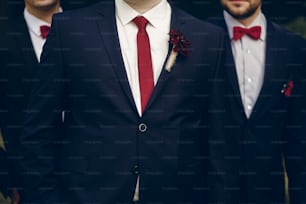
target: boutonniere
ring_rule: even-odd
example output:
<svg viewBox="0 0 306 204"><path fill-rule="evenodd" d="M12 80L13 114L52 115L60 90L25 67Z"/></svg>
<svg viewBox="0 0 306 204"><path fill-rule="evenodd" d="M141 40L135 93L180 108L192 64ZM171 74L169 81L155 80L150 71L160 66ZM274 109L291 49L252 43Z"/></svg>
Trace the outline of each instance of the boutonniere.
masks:
<svg viewBox="0 0 306 204"><path fill-rule="evenodd" d="M184 35L180 31L172 29L169 34L170 36L170 38L169 43L172 44L172 49L169 57L166 63L166 65L165 69L169 72L171 71L171 69L175 63L176 59L178 55L179 54L183 56L187 56L190 54L190 50L191 42L186 39Z"/></svg>
<svg viewBox="0 0 306 204"><path fill-rule="evenodd" d="M294 87L294 83L293 80L289 80L286 84L283 85L283 89L280 91L287 97L291 96L291 93Z"/></svg>

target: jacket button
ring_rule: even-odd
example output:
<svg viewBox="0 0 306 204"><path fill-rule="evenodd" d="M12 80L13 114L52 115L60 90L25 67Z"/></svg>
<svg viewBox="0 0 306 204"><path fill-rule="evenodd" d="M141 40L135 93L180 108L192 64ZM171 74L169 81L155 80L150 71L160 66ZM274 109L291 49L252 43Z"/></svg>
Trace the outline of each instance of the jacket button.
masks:
<svg viewBox="0 0 306 204"><path fill-rule="evenodd" d="M140 169L138 165L135 165L133 168L133 174L135 175L139 175L140 173Z"/></svg>
<svg viewBox="0 0 306 204"><path fill-rule="evenodd" d="M138 128L140 132L146 132L147 130L147 125L143 123L139 124Z"/></svg>

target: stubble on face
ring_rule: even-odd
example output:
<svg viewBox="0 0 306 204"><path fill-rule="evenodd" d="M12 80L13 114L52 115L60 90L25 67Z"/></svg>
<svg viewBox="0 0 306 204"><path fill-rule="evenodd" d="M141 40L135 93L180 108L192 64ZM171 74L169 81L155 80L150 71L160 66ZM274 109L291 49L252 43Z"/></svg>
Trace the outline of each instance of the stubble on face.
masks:
<svg viewBox="0 0 306 204"><path fill-rule="evenodd" d="M224 9L225 10L232 16L236 19L240 19L239 20L250 18L255 15L258 14L261 9L262 1L260 0L221 0L221 4Z"/></svg>

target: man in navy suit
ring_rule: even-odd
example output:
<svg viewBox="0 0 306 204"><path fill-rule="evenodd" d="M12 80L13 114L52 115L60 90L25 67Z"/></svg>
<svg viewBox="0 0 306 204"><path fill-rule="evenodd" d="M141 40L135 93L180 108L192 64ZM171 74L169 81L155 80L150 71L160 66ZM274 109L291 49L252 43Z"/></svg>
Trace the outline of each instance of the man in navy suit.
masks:
<svg viewBox="0 0 306 204"><path fill-rule="evenodd" d="M295 204L306 202L306 116L305 108L306 104L305 96L306 92L305 80L306 62L306 51L305 40L294 34L267 20L261 10L262 0L246 0L240 1L220 0L224 10L223 17L214 21L227 30L225 49L225 66L217 72L214 93L210 115L210 123L211 137L209 142L210 146L210 159L212 168L209 174L212 203L232 204L241 203L256 203L260 204L277 203L285 203L285 172L287 173L290 202Z"/></svg>
<svg viewBox="0 0 306 204"><path fill-rule="evenodd" d="M22 159L22 153L19 147L19 138L23 126L23 122L28 99L31 91L31 85L34 80L34 74L37 70L37 66L39 62L43 45L45 42L47 33L50 26L53 14L61 11L60 0L24 0L25 6L23 14L16 19L1 24L0 53L1 58L0 65L4 80L2 80L3 96L1 100L4 104L2 113L3 117L3 122L2 131L5 142L7 159L10 174L9 183L9 189L18 189L22 188L17 175L20 173L16 164L19 159ZM19 199L15 190L12 196L15 204Z"/></svg>
<svg viewBox="0 0 306 204"><path fill-rule="evenodd" d="M203 203L199 197L205 195L203 166L207 163L205 155L206 145L201 141L207 138L203 134L207 108L207 98L211 90L210 82L213 73L219 65L223 35L221 29L197 19L172 6L165 0L113 0L107 1L82 9L61 14L54 16L50 32L42 54L40 70L36 78L28 108L22 140L24 157L20 164L23 169L23 181L25 185L25 201L41 203L101 203L105 204L124 203L163 203L172 204L181 202L196 203ZM64 121L61 112L65 111Z"/></svg>

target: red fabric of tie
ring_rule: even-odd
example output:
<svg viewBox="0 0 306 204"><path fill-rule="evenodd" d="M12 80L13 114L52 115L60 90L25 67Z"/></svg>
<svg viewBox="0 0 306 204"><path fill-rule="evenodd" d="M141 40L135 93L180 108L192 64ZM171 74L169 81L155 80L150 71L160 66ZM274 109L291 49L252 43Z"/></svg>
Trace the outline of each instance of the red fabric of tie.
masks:
<svg viewBox="0 0 306 204"><path fill-rule="evenodd" d="M50 30L50 26L44 25L42 26L40 26L41 37L44 39L46 39Z"/></svg>
<svg viewBox="0 0 306 204"><path fill-rule="evenodd" d="M261 26L256 26L249 28L245 28L237 26L236 26L234 27L233 28L233 40L237 40L241 39L244 35L248 35L249 36L255 40L258 40L260 38L261 32Z"/></svg>
<svg viewBox="0 0 306 204"><path fill-rule="evenodd" d="M154 86L153 72L152 67L152 63L150 47L149 37L146 31L146 27L148 23L147 19L141 16L139 16L135 18L134 17L133 22L138 26L137 41L138 65L139 79L141 98L142 113L144 111L152 93Z"/></svg>

